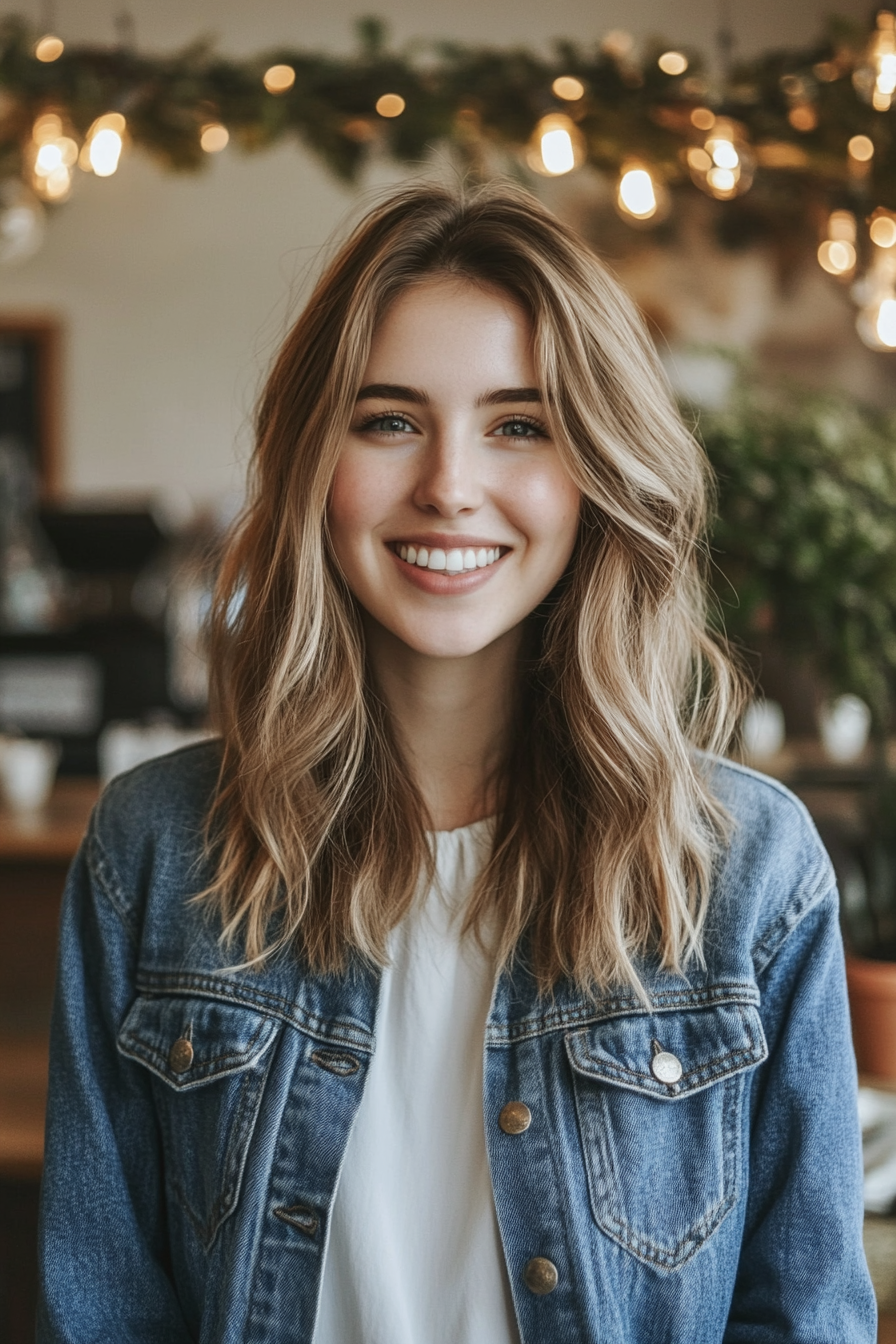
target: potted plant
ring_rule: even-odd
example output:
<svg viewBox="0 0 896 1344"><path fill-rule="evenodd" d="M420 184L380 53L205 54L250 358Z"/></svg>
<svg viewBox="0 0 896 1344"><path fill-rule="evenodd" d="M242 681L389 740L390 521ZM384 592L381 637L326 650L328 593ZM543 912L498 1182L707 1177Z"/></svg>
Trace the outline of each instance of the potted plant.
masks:
<svg viewBox="0 0 896 1344"><path fill-rule="evenodd" d="M820 700L847 691L861 696L872 709L873 764L864 777L863 825L859 835L825 833L840 879L854 1035L860 1070L896 1081L896 781L887 762L886 735L892 725L896 683L896 414L862 407L842 394L763 386L743 375L729 403L721 411L701 411L694 419L718 479L717 518L712 539L712 583L718 619L757 667L765 692L784 701L788 718L802 710L802 730L814 728Z"/></svg>

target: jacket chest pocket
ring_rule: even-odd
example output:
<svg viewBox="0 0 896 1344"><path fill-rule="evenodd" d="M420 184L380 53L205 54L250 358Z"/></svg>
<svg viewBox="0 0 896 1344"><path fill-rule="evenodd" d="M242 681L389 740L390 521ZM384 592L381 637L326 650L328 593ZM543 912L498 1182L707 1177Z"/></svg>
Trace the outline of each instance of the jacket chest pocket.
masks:
<svg viewBox="0 0 896 1344"><path fill-rule="evenodd" d="M566 1035L566 1050L573 1072L575 1101L593 1215L600 1228L644 1263L664 1269L677 1269L700 1249L735 1203L744 1123L744 1086L746 1072L768 1056L758 1011L752 1005L732 1003L677 1013L633 1016L600 1023Z"/></svg>
<svg viewBox="0 0 896 1344"><path fill-rule="evenodd" d="M169 996L140 996L131 1007L118 1035L119 1052L150 1070L164 1148L166 1183L204 1246L210 1247L220 1226L236 1206L250 1140L256 1120L273 1051L271 1047L280 1029L279 1021L245 1006L214 1000Z"/></svg>

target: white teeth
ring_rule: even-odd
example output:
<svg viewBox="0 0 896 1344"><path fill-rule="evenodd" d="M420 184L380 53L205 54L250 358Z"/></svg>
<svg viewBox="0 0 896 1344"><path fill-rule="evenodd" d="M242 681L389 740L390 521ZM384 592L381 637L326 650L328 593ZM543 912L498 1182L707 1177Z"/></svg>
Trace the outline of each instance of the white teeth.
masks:
<svg viewBox="0 0 896 1344"><path fill-rule="evenodd" d="M468 549L453 548L447 551L440 548L417 547L403 543L398 543L395 548L401 559L420 568L456 575L477 569L485 568L493 564L500 558L502 553L500 547Z"/></svg>

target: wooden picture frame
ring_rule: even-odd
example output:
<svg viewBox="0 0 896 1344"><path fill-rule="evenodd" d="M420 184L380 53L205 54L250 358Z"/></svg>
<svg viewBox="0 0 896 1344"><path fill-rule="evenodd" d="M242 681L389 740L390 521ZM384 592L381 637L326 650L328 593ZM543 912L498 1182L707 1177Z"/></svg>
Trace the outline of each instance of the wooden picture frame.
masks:
<svg viewBox="0 0 896 1344"><path fill-rule="evenodd" d="M0 312L0 435L11 434L22 444L36 469L41 500L47 502L59 495L62 485L60 442L60 424L62 323L53 317Z"/></svg>

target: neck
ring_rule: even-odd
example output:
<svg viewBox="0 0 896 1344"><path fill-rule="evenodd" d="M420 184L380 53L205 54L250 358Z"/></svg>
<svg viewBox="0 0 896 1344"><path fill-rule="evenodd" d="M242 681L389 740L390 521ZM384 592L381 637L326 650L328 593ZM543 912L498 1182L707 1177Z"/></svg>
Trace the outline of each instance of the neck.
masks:
<svg viewBox="0 0 896 1344"><path fill-rule="evenodd" d="M377 682L392 717L400 743L422 795L434 829L451 830L493 814L498 805L498 785L511 734L520 640L520 630L513 630L483 650L463 658L441 658L419 654L379 626L369 623L367 631L368 653Z"/></svg>

